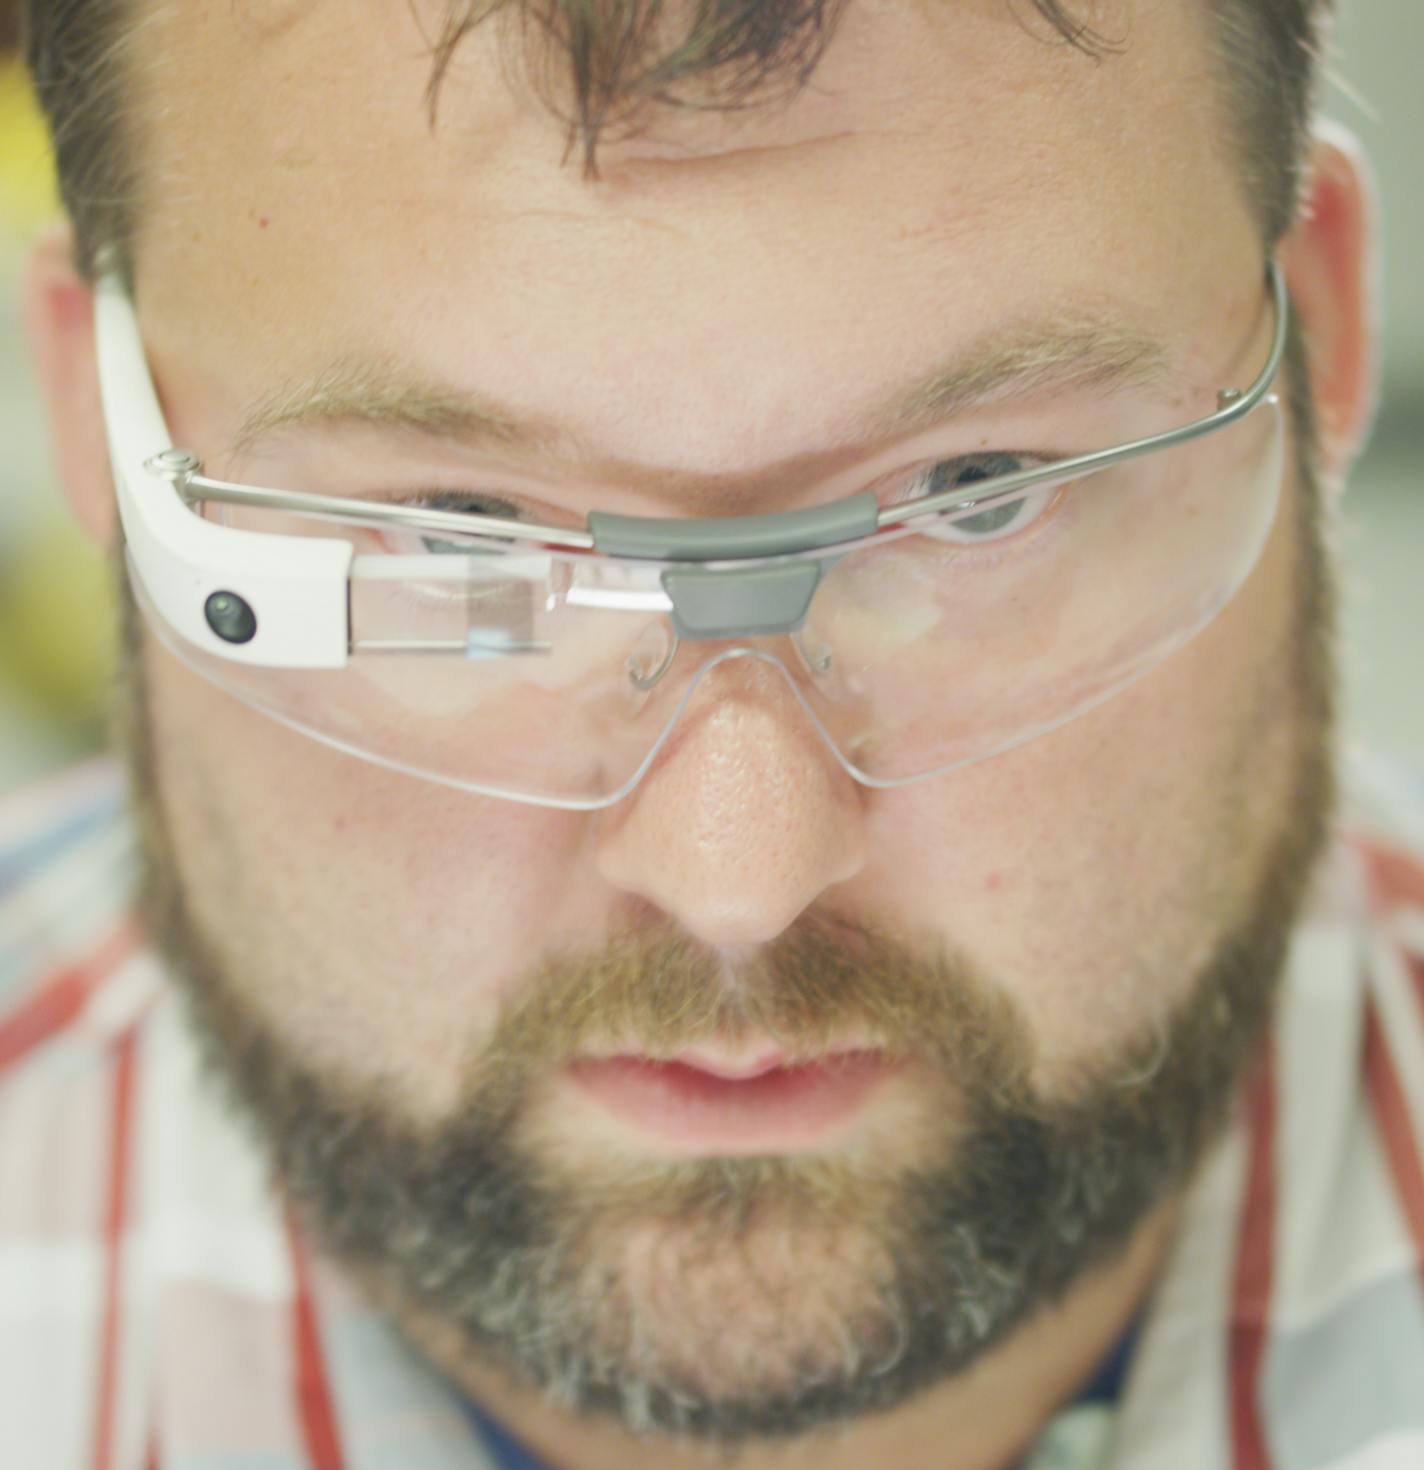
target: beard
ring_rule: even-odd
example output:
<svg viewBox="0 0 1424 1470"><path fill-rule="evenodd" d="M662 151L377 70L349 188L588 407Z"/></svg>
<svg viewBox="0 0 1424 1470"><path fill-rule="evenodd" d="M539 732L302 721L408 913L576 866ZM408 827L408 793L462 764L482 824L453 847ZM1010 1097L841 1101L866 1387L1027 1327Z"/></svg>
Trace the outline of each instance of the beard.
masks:
<svg viewBox="0 0 1424 1470"><path fill-rule="evenodd" d="M143 901L148 929L182 994L209 1071L252 1129L280 1187L312 1234L414 1338L440 1342L442 1360L493 1365L571 1412L608 1414L635 1432L675 1434L723 1448L807 1431L892 1407L964 1370L1091 1273L1119 1259L1153 1209L1186 1183L1220 1129L1264 1036L1289 941L1332 811L1333 604L1303 354L1294 336L1289 361L1298 481L1295 607L1285 682L1295 706L1294 764L1274 841L1176 1009L1092 1060L1050 1094L1035 1084L1035 1031L1003 987L945 948L926 955L892 933L813 911L734 969L669 926L622 931L596 952L555 954L521 984L466 1070L460 1106L439 1126L411 1127L378 1089L357 1097L322 1077L244 998L248 990L194 916L164 810L146 690L141 617L126 594L122 722L147 873ZM631 1051L669 1056L707 1040L770 1039L794 1058L815 1056L849 1034L870 1034L888 1059L913 1061L931 1079L913 1147L864 1154L680 1159L575 1158L550 1147L540 1128L541 1085L585 1046L614 1037Z"/></svg>

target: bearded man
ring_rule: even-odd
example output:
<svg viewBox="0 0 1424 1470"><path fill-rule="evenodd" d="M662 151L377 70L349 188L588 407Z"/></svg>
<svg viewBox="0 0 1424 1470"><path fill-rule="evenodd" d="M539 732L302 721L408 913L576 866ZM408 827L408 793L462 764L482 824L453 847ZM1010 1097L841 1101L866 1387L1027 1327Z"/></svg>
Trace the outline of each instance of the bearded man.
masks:
<svg viewBox="0 0 1424 1470"><path fill-rule="evenodd" d="M1356 150L1313 126L1313 82L1328 0L854 0L846 5L274 0L30 0L26 52L53 131L67 217L35 245L25 311L68 501L114 562L124 621L118 739L126 781L102 764L7 803L0 871L0 1143L6 1463L29 1470L774 1467L1403 1470L1424 1463L1424 839L1408 786L1335 755L1330 516L1371 414L1370 207Z"/></svg>

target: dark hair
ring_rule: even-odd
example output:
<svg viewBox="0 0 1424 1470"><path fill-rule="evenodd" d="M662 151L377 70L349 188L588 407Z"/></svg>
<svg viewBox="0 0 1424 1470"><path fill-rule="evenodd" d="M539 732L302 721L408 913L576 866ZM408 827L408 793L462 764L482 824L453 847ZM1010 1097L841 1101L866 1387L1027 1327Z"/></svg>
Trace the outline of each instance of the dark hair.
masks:
<svg viewBox="0 0 1424 1470"><path fill-rule="evenodd" d="M449 0L445 18L432 46L431 115L452 56L468 32L498 13L514 14L526 33L546 38L545 57L561 53L568 64L569 142L582 138L586 174L594 176L599 136L649 104L726 110L798 92L811 75L834 31L847 0L696 0L682 38L660 53L653 39L666 31L663 0ZM78 267L92 278L100 249L112 249L126 274L140 173L126 107L126 57L144 30L143 0L21 0L25 53L40 101L51 125L63 200L76 230ZM1207 9L1241 170L1266 241L1272 245L1293 218L1313 96L1321 29L1335 0L1192 0ZM1115 43L1080 17L1088 0L1030 0L1051 41L1076 47L1086 58L1103 59Z"/></svg>

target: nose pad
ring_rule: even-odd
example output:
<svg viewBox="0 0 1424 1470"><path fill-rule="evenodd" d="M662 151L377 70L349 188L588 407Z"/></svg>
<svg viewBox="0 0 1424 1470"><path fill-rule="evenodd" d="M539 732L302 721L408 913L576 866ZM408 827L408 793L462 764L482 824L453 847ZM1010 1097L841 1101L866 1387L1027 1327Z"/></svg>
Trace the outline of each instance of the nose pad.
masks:
<svg viewBox="0 0 1424 1470"><path fill-rule="evenodd" d="M791 672L778 657L737 645L720 653L694 678L641 782L623 801L599 813L597 864L603 880L653 903L703 942L720 946L767 942L777 936L829 887L852 877L864 863L864 823L860 792L814 721L802 721L807 709Z"/></svg>
<svg viewBox="0 0 1424 1470"><path fill-rule="evenodd" d="M809 635L804 627L790 635L791 642L803 669L823 692L830 692L825 688L839 673L831 645L820 638Z"/></svg>
<svg viewBox="0 0 1424 1470"><path fill-rule="evenodd" d="M658 685L676 660L681 644L668 617L654 619L641 630L628 656L625 667L633 687L640 693L648 693Z"/></svg>
<svg viewBox="0 0 1424 1470"><path fill-rule="evenodd" d="M623 785L619 801L637 786L662 757L666 748L685 740L688 723L701 718L692 707L700 701L763 699L777 706L790 695L808 730L847 774L859 782L864 779L854 760L871 724L864 700L850 696L832 650L824 640L799 633L752 640L680 640L668 619L662 617L641 627L625 660L623 676L627 698L626 715L649 737ZM797 717L788 706L779 718L796 723ZM780 646L775 652L754 644Z"/></svg>
<svg viewBox="0 0 1424 1470"><path fill-rule="evenodd" d="M633 686L639 693L647 693L654 689L672 667L682 645L669 619L662 618L645 625L636 639L624 667ZM819 692L832 698L839 683L839 672L831 645L819 637L809 637L804 628L788 635L800 668L817 684ZM789 674L784 661L777 659L777 663Z"/></svg>

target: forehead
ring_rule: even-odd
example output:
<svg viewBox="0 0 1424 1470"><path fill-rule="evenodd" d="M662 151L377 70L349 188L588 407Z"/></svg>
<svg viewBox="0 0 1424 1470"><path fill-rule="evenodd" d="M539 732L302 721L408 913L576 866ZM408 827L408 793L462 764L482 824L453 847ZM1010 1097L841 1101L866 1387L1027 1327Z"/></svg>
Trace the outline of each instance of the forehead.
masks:
<svg viewBox="0 0 1424 1470"><path fill-rule="evenodd" d="M255 396L268 376L345 354L418 351L430 376L488 386L535 412L569 400L611 437L640 442L663 425L665 459L706 464L764 451L810 390L822 390L827 425L851 353L861 402L946 345L945 333L981 338L1028 296L1044 314L1123 302L1140 323L1181 331L1193 302L1210 298L1226 267L1251 260L1253 227L1232 175L1197 7L1182 0L1087 7L1124 45L1099 63L1060 43L1020 0L852 0L820 65L793 101L729 113L658 109L643 116L637 136L600 144L598 180L586 180L563 123L528 79L513 10L477 27L457 49L430 126L431 45L443 12L436 0L240 0L157 10L145 38L138 98L148 205L137 244L139 297L151 345L202 374L183 341L200 322L209 364ZM537 54L555 101L567 109L558 50ZM745 442L727 443L732 418Z"/></svg>

